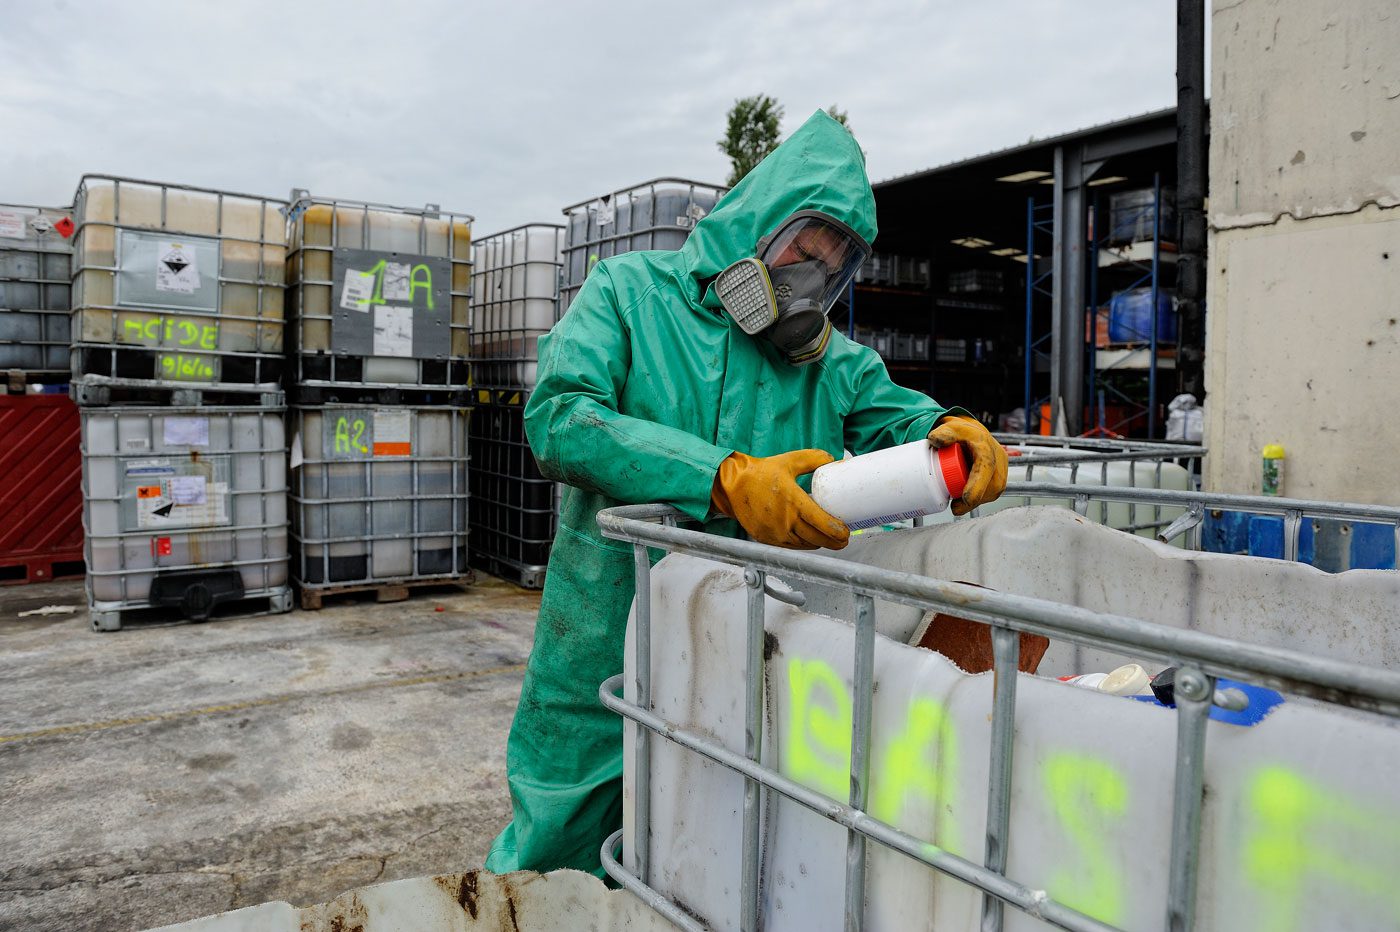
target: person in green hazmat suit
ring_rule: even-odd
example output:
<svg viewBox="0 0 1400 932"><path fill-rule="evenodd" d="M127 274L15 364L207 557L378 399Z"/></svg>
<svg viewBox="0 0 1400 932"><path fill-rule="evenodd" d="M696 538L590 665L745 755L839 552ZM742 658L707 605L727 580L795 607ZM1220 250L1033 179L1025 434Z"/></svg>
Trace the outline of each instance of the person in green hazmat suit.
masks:
<svg viewBox="0 0 1400 932"><path fill-rule="evenodd" d="M600 510L625 503L668 503L701 523L705 531L791 547L843 547L849 530L813 502L796 480L848 450L855 455L927 437L936 446L962 442L972 458L966 492L953 509L960 514L1001 494L1006 478L1006 453L968 413L892 383L876 352L832 331L825 314L857 271L876 235L874 199L859 147L846 129L820 110L734 187L695 227L681 250L627 253L597 263L561 322L540 343L538 383L524 410L528 439L544 476L567 484L533 643L506 753L514 818L492 845L485 867L494 872L574 868L601 874L600 846L621 824L623 720L600 704L596 691L603 680L622 671L624 631L635 589L632 546L603 538L594 518Z"/></svg>

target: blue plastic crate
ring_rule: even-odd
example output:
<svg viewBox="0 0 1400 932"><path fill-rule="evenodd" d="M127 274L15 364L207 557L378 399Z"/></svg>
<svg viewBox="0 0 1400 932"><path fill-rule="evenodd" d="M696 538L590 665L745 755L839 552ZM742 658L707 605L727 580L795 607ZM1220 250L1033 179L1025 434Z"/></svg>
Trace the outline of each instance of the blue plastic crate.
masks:
<svg viewBox="0 0 1400 932"><path fill-rule="evenodd" d="M1110 301L1109 322L1109 340L1113 343L1147 343L1151 341L1152 323L1152 288L1139 288L1117 293ZM1170 295L1159 288L1157 295L1157 340L1159 344L1175 344L1177 337L1177 322Z"/></svg>

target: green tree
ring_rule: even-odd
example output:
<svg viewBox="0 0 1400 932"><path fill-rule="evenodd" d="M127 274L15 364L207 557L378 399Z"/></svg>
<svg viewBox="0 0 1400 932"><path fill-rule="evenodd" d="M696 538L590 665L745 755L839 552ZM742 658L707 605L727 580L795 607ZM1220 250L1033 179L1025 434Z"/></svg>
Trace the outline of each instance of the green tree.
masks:
<svg viewBox="0 0 1400 932"><path fill-rule="evenodd" d="M731 171L727 184L733 187L765 157L776 148L779 142L779 125L783 116L783 107L774 99L763 93L754 96L738 99L728 113L725 137L717 142L719 148L731 161Z"/></svg>
<svg viewBox="0 0 1400 932"><path fill-rule="evenodd" d="M826 113L850 131L851 128L848 121L848 115L846 111L839 110L836 104L833 104L827 108Z"/></svg>

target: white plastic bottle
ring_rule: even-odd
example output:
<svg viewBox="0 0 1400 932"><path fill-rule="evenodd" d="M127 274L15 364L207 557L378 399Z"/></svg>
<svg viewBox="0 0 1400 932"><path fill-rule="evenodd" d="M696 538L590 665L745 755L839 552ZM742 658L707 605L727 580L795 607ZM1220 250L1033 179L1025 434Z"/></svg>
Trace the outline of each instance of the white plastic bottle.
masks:
<svg viewBox="0 0 1400 932"><path fill-rule="evenodd" d="M940 512L962 495L968 476L968 457L962 445L957 443L936 451L926 439L824 465L813 472L811 496L825 511L843 521L852 531Z"/></svg>

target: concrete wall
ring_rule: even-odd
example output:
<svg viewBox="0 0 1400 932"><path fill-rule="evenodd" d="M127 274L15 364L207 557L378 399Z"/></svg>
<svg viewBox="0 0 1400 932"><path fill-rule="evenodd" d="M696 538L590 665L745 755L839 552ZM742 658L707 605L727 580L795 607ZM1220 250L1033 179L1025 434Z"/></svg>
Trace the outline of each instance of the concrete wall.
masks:
<svg viewBox="0 0 1400 932"><path fill-rule="evenodd" d="M1322 4L1306 0L1219 0L1213 15L1207 347L1206 485L1217 492L1259 492L1260 450L1267 443L1282 443L1288 451L1284 495L1400 505L1400 184L1400 7L1392 0L1350 0L1345 4Z"/></svg>

